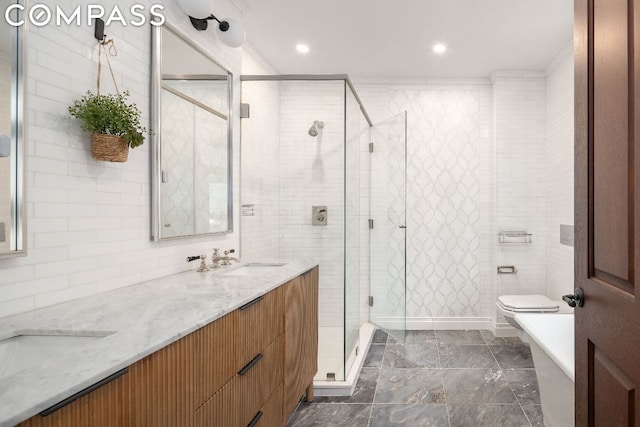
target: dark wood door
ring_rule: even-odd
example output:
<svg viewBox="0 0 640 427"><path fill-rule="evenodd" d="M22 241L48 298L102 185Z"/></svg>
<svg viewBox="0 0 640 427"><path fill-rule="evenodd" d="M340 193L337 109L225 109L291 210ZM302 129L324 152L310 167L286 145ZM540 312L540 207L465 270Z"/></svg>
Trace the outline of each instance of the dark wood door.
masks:
<svg viewBox="0 0 640 427"><path fill-rule="evenodd" d="M576 309L576 426L640 426L640 390L635 390L640 381L640 300L640 293L636 287L640 282L640 60L640 0L575 0L576 93L576 156L575 171L576 201L576 285L584 290L584 307Z"/></svg>

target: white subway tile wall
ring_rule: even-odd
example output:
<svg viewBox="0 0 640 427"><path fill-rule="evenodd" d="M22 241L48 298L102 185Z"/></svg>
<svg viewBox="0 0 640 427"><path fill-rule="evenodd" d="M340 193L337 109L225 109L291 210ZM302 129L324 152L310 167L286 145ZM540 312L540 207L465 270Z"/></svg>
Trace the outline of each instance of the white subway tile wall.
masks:
<svg viewBox="0 0 640 427"><path fill-rule="evenodd" d="M241 120L242 142L241 153L241 205L245 206L241 218L241 246L243 255L248 259L280 258L280 165L280 83L276 81L271 82L259 81L242 83L242 102L250 104L250 118Z"/></svg>
<svg viewBox="0 0 640 427"><path fill-rule="evenodd" d="M210 252L213 247L238 248L239 207L237 186L234 192L235 232L221 237L196 238L157 243L150 242L150 145L148 140L143 146L131 151L128 163L116 164L95 161L91 158L89 138L68 115L66 106L88 90L95 90L97 63L97 43L93 36L93 27L81 25L31 27L28 37L27 62L28 174L27 179L28 257L0 260L0 317L14 314L194 268L185 262L185 256ZM150 26L123 26L116 22L106 29L107 36L114 39L119 54L111 60L119 87L130 91L132 100L143 110L143 122L149 122ZM214 32L198 32L192 28L186 16L174 2L165 3L164 13L171 24L208 51L234 73L234 116L238 116L240 51L222 46ZM234 183L239 181L239 125L234 127ZM225 16L238 16L238 11L226 0L216 3L216 11ZM113 83L103 74L103 92L113 92ZM69 0L56 3L66 10L73 10L75 3ZM101 4L110 11L117 2L107 0ZM142 1L148 7L153 3Z"/></svg>
<svg viewBox="0 0 640 427"><path fill-rule="evenodd" d="M10 199L11 182L10 177L10 157L0 157L0 200L5 201ZM3 202L0 206L0 227L4 227L4 230L0 230L0 235L5 235L5 240L0 242L0 251L5 251L10 249L10 243L9 226L11 219L11 214L10 204ZM3 52L0 52L0 93L8 95L11 91L11 64L9 56ZM11 136L11 106L9 102L0 103L0 135Z"/></svg>
<svg viewBox="0 0 640 427"><path fill-rule="evenodd" d="M345 112L344 81L308 82L281 82L280 127L280 251L282 258L301 257L316 260L320 263L319 326L344 326L344 277L345 273L344 256L344 165ZM314 204L327 206L328 222L326 226L311 226L311 208ZM308 130L315 120L324 121L324 126L316 137L309 136Z"/></svg>
<svg viewBox="0 0 640 427"><path fill-rule="evenodd" d="M495 208L497 231L522 231L532 234L531 243L497 243L497 265L516 266L517 274L497 275L497 294L545 294L546 222L545 218L546 210L545 198L546 186L546 84L543 72L500 72L492 74L496 157L495 177L496 193Z"/></svg>
<svg viewBox="0 0 640 427"><path fill-rule="evenodd" d="M547 70L546 123L546 225L547 231L546 276L546 295L555 300L560 300L562 295L572 293L574 286L574 247L559 244L559 224L574 225L574 149L574 107L573 46L572 42L560 54Z"/></svg>
<svg viewBox="0 0 640 427"><path fill-rule="evenodd" d="M360 148L361 136L369 133L369 128L360 109L357 99L347 85L344 86L345 106L344 112L345 140L343 145L344 165L344 192L345 208L343 214L345 218L345 242L345 260L344 294L345 306L344 319L345 325L345 347L349 355L358 345L360 334L361 316L360 311L362 299L360 292L360 259L361 231L367 234L368 230L364 229L360 213L360 195L361 187L360 182L361 174L360 170L361 156ZM349 372L352 366L346 366L344 371ZM348 363L353 363L354 359L347 357ZM361 250L368 252L366 246Z"/></svg>
<svg viewBox="0 0 640 427"><path fill-rule="evenodd" d="M251 117L242 121L243 142L242 153L242 203L247 214L242 217L242 252L249 258L274 257L305 257L320 262L320 326L343 326L345 319L344 305L348 303L347 317L348 329L356 331L362 318L361 310L368 294L368 275L360 277L362 256L361 235L367 228L368 203L362 214L363 200L360 194L363 184L368 194L368 176L365 184L361 183L361 159L364 144L368 147L368 127L354 98L348 91L345 105L345 84L341 81L244 81L242 101L250 104ZM328 207L328 226L311 225L311 208L315 205L323 205ZM308 134L308 130L317 119L325 123L315 138ZM258 72L266 68L255 59L247 67ZM345 151L345 108L347 108L347 146ZM352 285L344 291L344 280ZM345 214L349 221L345 225Z"/></svg>

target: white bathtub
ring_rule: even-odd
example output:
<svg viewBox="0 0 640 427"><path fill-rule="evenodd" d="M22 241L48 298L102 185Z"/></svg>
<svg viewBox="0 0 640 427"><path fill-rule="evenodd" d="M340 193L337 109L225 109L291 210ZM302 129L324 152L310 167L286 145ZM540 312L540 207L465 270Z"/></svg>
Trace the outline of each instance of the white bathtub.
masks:
<svg viewBox="0 0 640 427"><path fill-rule="evenodd" d="M529 336L529 340L539 385L545 427L565 427L574 426L574 393L575 373L574 350L574 314L516 314L515 319Z"/></svg>

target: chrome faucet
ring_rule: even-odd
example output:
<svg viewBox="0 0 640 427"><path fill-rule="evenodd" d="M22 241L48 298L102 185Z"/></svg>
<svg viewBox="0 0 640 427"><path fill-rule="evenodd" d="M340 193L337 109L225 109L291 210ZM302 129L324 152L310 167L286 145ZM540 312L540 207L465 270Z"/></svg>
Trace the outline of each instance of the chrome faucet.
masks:
<svg viewBox="0 0 640 427"><path fill-rule="evenodd" d="M234 257L230 257L229 254L236 253L234 249L224 251L221 257L219 253L220 249L213 249L212 260L212 268L216 269L222 266L226 266L231 265L230 261L239 262L239 259Z"/></svg>
<svg viewBox="0 0 640 427"><path fill-rule="evenodd" d="M199 272L205 272L209 270L206 265L205 261L206 257L206 255L201 255L197 256L190 256L186 258L187 262L189 262L200 259L201 261L199 268L196 270Z"/></svg>

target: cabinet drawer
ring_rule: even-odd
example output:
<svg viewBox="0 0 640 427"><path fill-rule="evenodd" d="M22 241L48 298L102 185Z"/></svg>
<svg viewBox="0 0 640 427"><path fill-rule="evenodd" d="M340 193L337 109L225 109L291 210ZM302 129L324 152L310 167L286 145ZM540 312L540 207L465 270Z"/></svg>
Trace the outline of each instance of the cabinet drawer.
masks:
<svg viewBox="0 0 640 427"><path fill-rule="evenodd" d="M195 416L195 427L240 427L239 420L240 411L239 410L239 394L237 381L233 380L219 390L196 411Z"/></svg>
<svg viewBox="0 0 640 427"><path fill-rule="evenodd" d="M223 386L234 377L237 371L236 343L237 335L235 331L236 312L232 312L194 332L195 350L195 361L194 365L195 373L195 397L196 409L209 399Z"/></svg>
<svg viewBox="0 0 640 427"><path fill-rule="evenodd" d="M278 336L282 334L284 326L283 295L280 287L248 303L236 310L237 319L236 336L237 360L236 371L238 371L250 361L257 354L274 340Z"/></svg>
<svg viewBox="0 0 640 427"><path fill-rule="evenodd" d="M36 415L21 423L18 427L54 427L77 426L107 427L124 426L130 425L127 415L130 410L130 401L124 397L129 385L129 376L126 372L124 375L81 397L47 416Z"/></svg>
<svg viewBox="0 0 640 427"><path fill-rule="evenodd" d="M283 392L283 386L281 383L275 392L274 392L266 403L247 425L247 427L279 427L284 425L282 408Z"/></svg>
<svg viewBox="0 0 640 427"><path fill-rule="evenodd" d="M245 426L250 423L254 416L264 405L273 393L283 381L283 337L279 336L262 352L257 354L253 360L256 361L253 365L249 365L241 370L236 378L238 385L240 408L242 416L240 419L240 425Z"/></svg>
<svg viewBox="0 0 640 427"><path fill-rule="evenodd" d="M282 397L279 398L279 410L273 409L275 402L271 402L276 389L282 390L283 376L283 365L282 352L283 340L281 335L261 353L259 353L253 358L251 363L246 365L243 370L196 410L196 425L204 427L244 427L251 423L259 411L263 410L263 415L258 417L265 420L258 420L262 426L279 426L283 424L266 424L268 420L282 417Z"/></svg>

